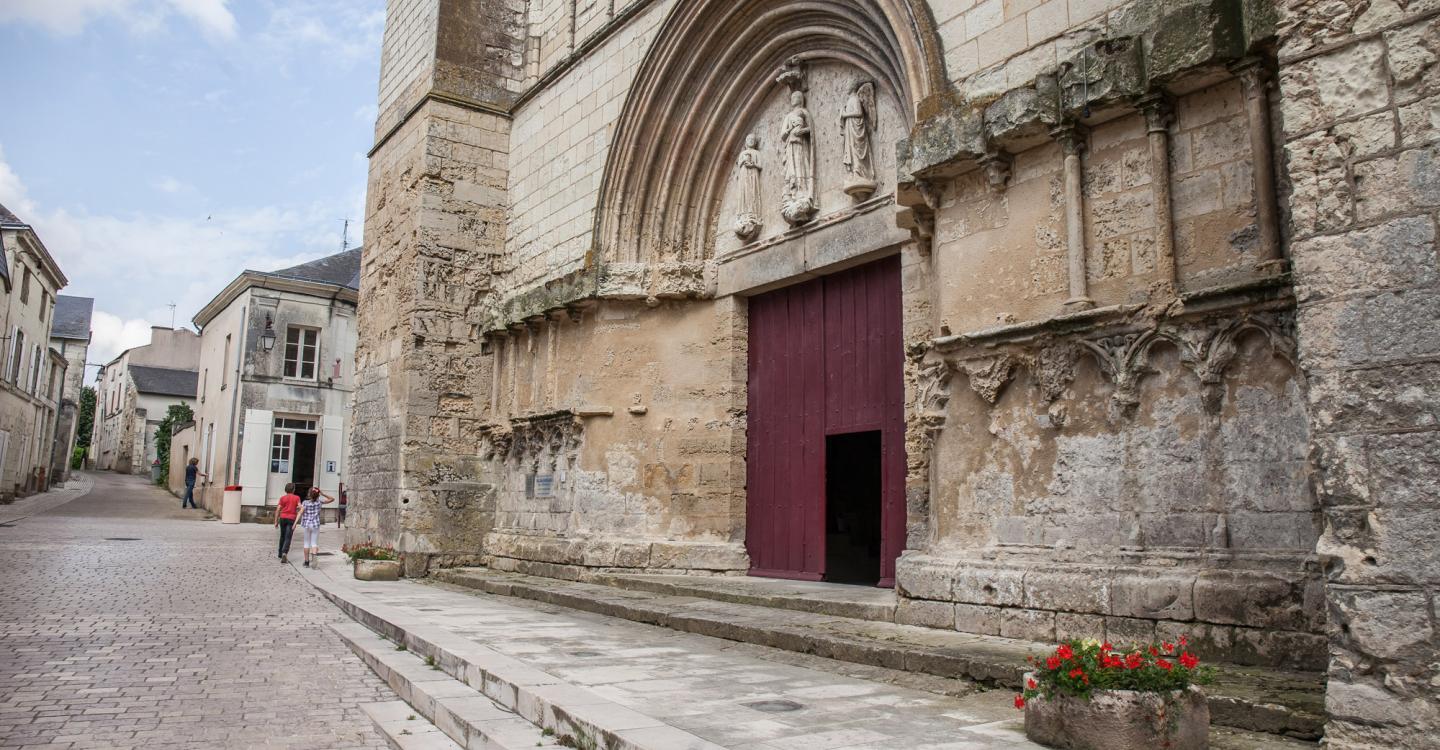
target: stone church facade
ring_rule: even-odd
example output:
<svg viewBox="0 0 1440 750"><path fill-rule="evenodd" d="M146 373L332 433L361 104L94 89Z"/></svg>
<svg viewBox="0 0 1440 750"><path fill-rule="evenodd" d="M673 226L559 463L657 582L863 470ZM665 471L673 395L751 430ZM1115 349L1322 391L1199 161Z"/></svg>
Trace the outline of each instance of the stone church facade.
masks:
<svg viewBox="0 0 1440 750"><path fill-rule="evenodd" d="M1327 737L1335 746L1410 746L1440 729L1434 597L1440 578L1435 399L1440 389L1436 249L1439 5L1421 0L863 0L390 0L365 227L350 484L356 538L393 542L412 573L464 563L574 580L601 571L770 576L896 586L905 623L1035 640L1085 635L1127 641L1188 633L1208 655L1233 662L1329 671Z"/></svg>

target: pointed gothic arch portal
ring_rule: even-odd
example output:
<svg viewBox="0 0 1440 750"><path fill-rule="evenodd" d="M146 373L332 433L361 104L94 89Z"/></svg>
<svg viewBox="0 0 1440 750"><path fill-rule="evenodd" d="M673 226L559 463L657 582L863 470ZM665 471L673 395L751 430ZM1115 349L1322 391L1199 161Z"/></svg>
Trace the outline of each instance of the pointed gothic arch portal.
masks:
<svg viewBox="0 0 1440 750"><path fill-rule="evenodd" d="M603 276L713 278L706 293L691 289L680 296L754 294L749 305L746 542L754 575L893 585L896 561L905 542L902 300L897 246L909 236L895 227L895 142L908 134L920 110L949 90L927 6L910 0L696 0L676 3L634 77L604 172L590 261ZM759 281L738 269L742 257L773 268L770 259L803 258L799 267ZM848 244L808 254L795 249L825 246L825 229L843 225ZM655 296L677 296L661 282ZM729 284L737 276L751 278L746 287Z"/></svg>

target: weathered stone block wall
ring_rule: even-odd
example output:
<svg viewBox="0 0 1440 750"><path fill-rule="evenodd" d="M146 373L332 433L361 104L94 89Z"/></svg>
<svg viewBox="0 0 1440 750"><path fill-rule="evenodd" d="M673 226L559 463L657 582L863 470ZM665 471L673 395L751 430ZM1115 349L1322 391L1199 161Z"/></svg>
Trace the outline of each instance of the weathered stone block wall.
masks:
<svg viewBox="0 0 1440 750"><path fill-rule="evenodd" d="M382 44L382 64L378 98L377 136L383 134L398 124L405 111L427 86L433 70L436 35L439 23L440 0L396 0L388 4L385 31Z"/></svg>
<svg viewBox="0 0 1440 750"><path fill-rule="evenodd" d="M378 538L398 545L412 574L422 573L434 556L456 562L477 556L494 510L488 485L479 465L479 424L491 381L479 334L480 311L491 289L496 259L504 247L510 128L505 109L512 103L523 74L523 4L501 0L439 0L439 5L398 0L389 6L386 44L381 79L403 91L381 114L367 195L366 246L362 267L354 422L351 433L353 539ZM426 35L411 36L412 27L426 28L434 14L438 27L429 50L416 52Z"/></svg>
<svg viewBox="0 0 1440 750"><path fill-rule="evenodd" d="M552 316L495 341L495 400L481 453L497 478L495 528L485 544L494 566L515 568L525 561L561 566L734 571L744 569L743 533L744 355L742 302L731 299L701 302L667 302L651 307L641 302L603 301L568 315ZM546 489L536 492L537 477Z"/></svg>
<svg viewBox="0 0 1440 750"><path fill-rule="evenodd" d="M1290 2L1281 37L1279 83L1291 200L1289 225L1299 307L1298 336L1301 367L1308 377L1312 460L1326 524L1318 549L1327 559L1331 643L1326 742L1335 747L1420 747L1433 745L1440 734L1440 639L1435 626L1436 594L1440 587L1440 518L1436 503L1439 447L1434 405L1440 398L1440 311L1435 235L1440 183L1436 154L1440 130L1440 7L1433 2Z"/></svg>
<svg viewBox="0 0 1440 750"><path fill-rule="evenodd" d="M646 3L644 9L595 52L585 56L521 104L514 113L509 196L511 206L503 285L508 294L580 268L591 246L602 175L613 135L637 68L674 0ZM568 3L550 3L555 6L569 7Z"/></svg>

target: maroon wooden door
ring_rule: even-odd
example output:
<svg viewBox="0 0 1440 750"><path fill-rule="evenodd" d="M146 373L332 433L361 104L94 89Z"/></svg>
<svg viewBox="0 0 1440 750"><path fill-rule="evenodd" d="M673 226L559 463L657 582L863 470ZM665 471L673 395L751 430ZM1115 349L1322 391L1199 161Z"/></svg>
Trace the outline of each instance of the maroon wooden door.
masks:
<svg viewBox="0 0 1440 750"><path fill-rule="evenodd" d="M895 561L904 545L905 525L904 480L903 353L899 259L893 257L751 298L749 308L747 491L747 543L753 575L818 580L825 575L825 436L877 430L881 435L881 540L880 585L893 585Z"/></svg>

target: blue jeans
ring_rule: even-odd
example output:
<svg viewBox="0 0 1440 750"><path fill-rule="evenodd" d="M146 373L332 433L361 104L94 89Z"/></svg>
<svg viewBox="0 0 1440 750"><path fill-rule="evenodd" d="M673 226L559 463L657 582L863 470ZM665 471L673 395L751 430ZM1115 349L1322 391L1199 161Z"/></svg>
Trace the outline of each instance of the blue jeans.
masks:
<svg viewBox="0 0 1440 750"><path fill-rule="evenodd" d="M186 484L186 489L184 498L182 500L182 509L188 507L193 508L197 508L193 496L194 484Z"/></svg>

